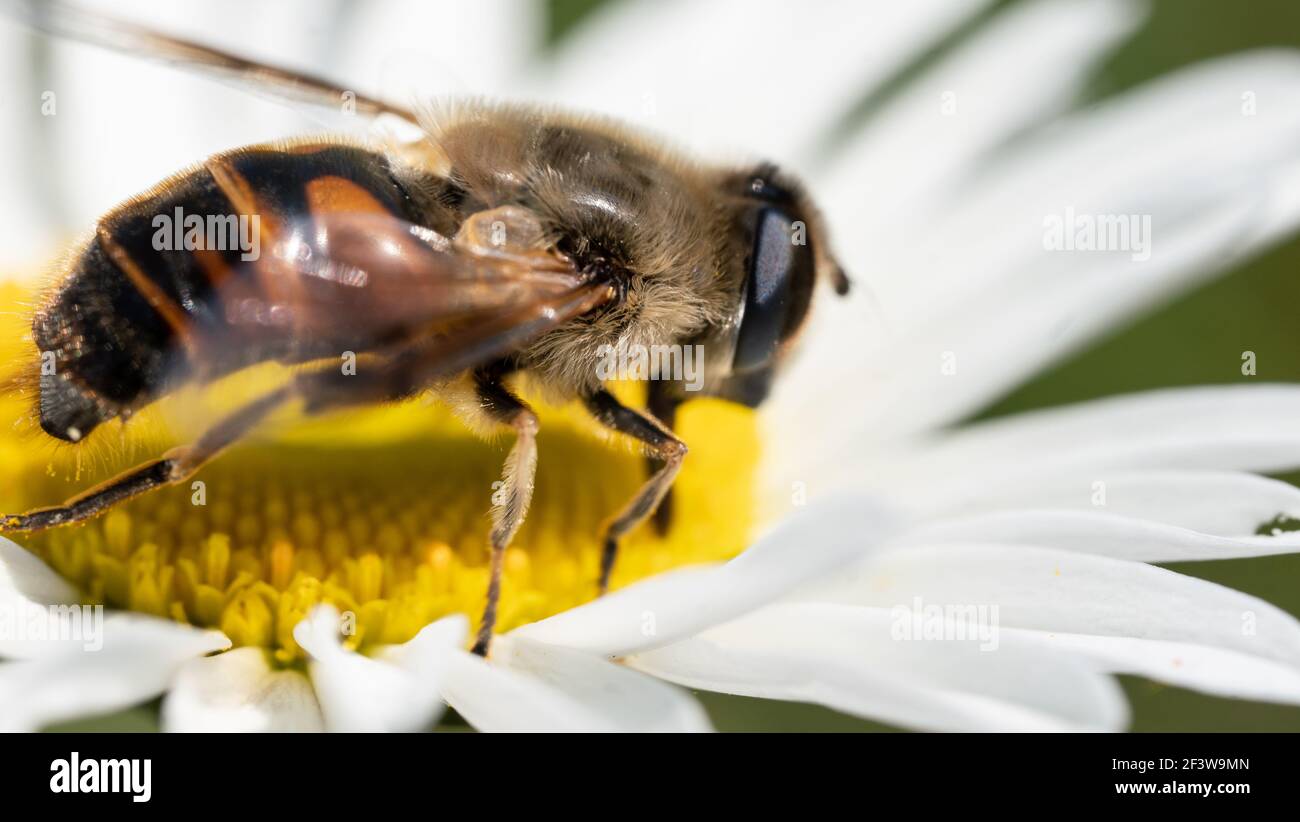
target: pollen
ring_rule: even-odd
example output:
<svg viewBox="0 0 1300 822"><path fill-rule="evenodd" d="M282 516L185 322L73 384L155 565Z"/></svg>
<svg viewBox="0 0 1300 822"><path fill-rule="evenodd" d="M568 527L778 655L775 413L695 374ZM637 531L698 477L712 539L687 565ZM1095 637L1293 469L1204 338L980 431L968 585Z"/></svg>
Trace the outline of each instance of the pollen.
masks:
<svg viewBox="0 0 1300 822"><path fill-rule="evenodd" d="M487 588L490 511L511 437L483 440L436 402L421 397L401 405L272 424L270 430L225 452L187 481L136 498L89 522L13 537L80 589L85 601L222 630L238 646L266 647L285 665L301 659L292 629L317 603L332 603L343 613L348 645L359 650L406 641L432 620L457 612L479 619ZM531 510L505 557L498 632L580 605L596 596L602 522L625 504L648 475L645 459L632 442L601 430L576 404L555 408L533 401L541 419L536 489ZM679 566L727 559L745 548L754 518L754 479L759 443L753 412L719 401L700 398L681 407L677 430L692 449L676 484L673 522L663 536L648 522L623 540L613 579L614 588ZM211 406L259 389L255 384L232 390L226 380L204 400L166 400L122 426L105 426L77 445L53 445L16 429L0 437L0 509L7 513L57 503L121 470L189 439L201 426L190 417L213 417ZM0 411L15 421L30 413L30 399L9 395L0 400ZM16 348L6 317L2 348ZM637 386L624 386L624 400L635 401Z"/></svg>

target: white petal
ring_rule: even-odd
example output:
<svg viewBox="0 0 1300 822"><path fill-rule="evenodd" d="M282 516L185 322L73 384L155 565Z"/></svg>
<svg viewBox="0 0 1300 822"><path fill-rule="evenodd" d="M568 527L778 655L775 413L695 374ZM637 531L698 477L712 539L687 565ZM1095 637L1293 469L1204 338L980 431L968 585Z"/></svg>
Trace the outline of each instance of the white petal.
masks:
<svg viewBox="0 0 1300 822"><path fill-rule="evenodd" d="M1155 680L1220 696L1300 705L1300 670L1293 666L1234 651L1194 644L1122 637L1096 636L1014 630L1006 630L1003 635L1018 635L1026 641L1034 641L1059 651L1073 653L1092 660L1100 670L1144 676Z"/></svg>
<svg viewBox="0 0 1300 822"><path fill-rule="evenodd" d="M490 662L463 651L452 654L445 665L442 688L445 699L472 725L481 731L700 731L710 729L706 718L688 694L617 664L580 652L542 645L508 636L495 638Z"/></svg>
<svg viewBox="0 0 1300 822"><path fill-rule="evenodd" d="M454 668L459 657L465 654L463 649L469 630L469 620L463 615L457 614L445 617L427 625L417 633L415 637L400 645L379 648L374 654L374 658L397 667L407 674L412 680L412 686L418 693L430 695L437 694L442 700L449 671Z"/></svg>
<svg viewBox="0 0 1300 822"><path fill-rule="evenodd" d="M1043 129L1003 154L988 160L972 184L944 187L940 211L922 222L929 242L916 270L927 271L925 278L901 273L897 284L905 290L906 306L890 303L891 316L909 327L916 308L933 317L936 307L960 308L969 294L1009 287L1007 280L1025 265L1055 265L1063 255L1043 258L1043 218L1073 208L1077 213L1150 214L1157 233L1233 195L1253 191L1261 207L1254 216L1257 222L1269 222L1268 213L1285 202L1270 203L1266 196L1280 189L1279 170L1296 159L1292 148L1300 123L1299 60L1293 52L1242 54L1194 66ZM1253 116L1243 116L1243 88L1269 101ZM1259 226L1253 223L1240 239L1254 241Z"/></svg>
<svg viewBox="0 0 1300 822"><path fill-rule="evenodd" d="M80 593L39 558L15 543L0 536L0 659L28 659L67 652L69 646L87 648L99 644L104 608L79 605Z"/></svg>
<svg viewBox="0 0 1300 822"><path fill-rule="evenodd" d="M1284 533L1273 536L1224 537L1150 521L1095 512L1035 510L993 513L944 521L921 527L899 538L898 544L984 543L1017 544L1057 549L1152 563L1239 558L1300 552L1300 533ZM1213 497L1202 497L1201 505L1215 505Z"/></svg>
<svg viewBox="0 0 1300 822"><path fill-rule="evenodd" d="M57 653L46 653L31 659L0 664L0 729L35 730L50 723L113 711L151 699L166 690L181 665L193 659L231 646L228 638L219 632L196 629L166 620L119 612L105 617L102 628L102 648L87 648L75 643L61 643Z"/></svg>
<svg viewBox="0 0 1300 822"><path fill-rule="evenodd" d="M602 723L598 727L610 730L645 732L704 732L712 729L707 717L697 702L684 691L591 654L511 636L496 638L492 651L492 664L504 665L515 671L526 674L569 697L595 716Z"/></svg>
<svg viewBox="0 0 1300 822"><path fill-rule="evenodd" d="M981 5L983 0L914 0L904 7L894 3L833 0L795 7L780 0L727 0L709 3L645 1L610 4L563 41L552 72L539 77L532 92L567 106L604 112L641 124L705 151L760 153L781 161L827 128L852 100ZM754 85L759 95L737 93L737 83Z"/></svg>
<svg viewBox="0 0 1300 822"><path fill-rule="evenodd" d="M1017 143L1016 149L988 162L971 184L943 190L952 211L919 222L923 242L903 230L866 235L862 251L845 259L850 269L867 267L857 305L827 305L812 337L805 367L792 371L773 398L778 431L818 407L837 449L808 454L800 443L789 443L773 458L790 459L805 474L843 459L842 436L852 437L860 454L905 434L956 421L1106 330L1259 252L1294 230L1300 211L1292 181L1300 171L1293 148L1300 133L1300 62L1293 53L1263 53L1228 58L1192 68L1081 113ZM1080 214L1149 216L1151 258L1141 263L1125 253L1045 251L1044 220L1069 208ZM829 381L862 388L865 406L841 401L839 414L826 411L817 387ZM1242 116L1242 96L1246 91L1270 102L1254 116ZM944 356L955 359L956 373L941 373ZM838 356L844 350L866 351L857 359ZM839 362L838 377L824 368Z"/></svg>
<svg viewBox="0 0 1300 822"><path fill-rule="evenodd" d="M47 605L77 602L80 596L75 588L56 573L37 556L6 538L0 536L0 607L8 607L17 604Z"/></svg>
<svg viewBox="0 0 1300 822"><path fill-rule="evenodd" d="M1049 262L1040 246L1038 261L1016 268L1006 283L968 295L961 305L937 312L924 323L913 324L888 351L897 383L878 386L893 402L863 422L880 433L900 434L954 422L975 411L1107 329L1205 279L1227 270L1262 249L1247 238L1257 218L1262 191L1251 190L1220 199L1174 226L1147 212L1108 210L1103 214L1136 215L1138 219L1150 219L1152 243L1149 260L1134 262L1128 254L1059 253ZM946 356L957 365L949 374L942 369ZM1015 317L1015 322L993 323L990 317ZM898 415L903 408L916 412Z"/></svg>
<svg viewBox="0 0 1300 822"><path fill-rule="evenodd" d="M945 200L946 211L936 227L948 242L973 242L988 251L988 240L1007 251L1015 248L1005 243L1021 228L1026 239L1039 240L1042 215L1072 203L1081 210L1110 209L1174 216L1248 187L1279 194L1278 167L1296 158L1290 146L1300 125L1299 55L1294 51L1276 50L1239 53L1193 65L1071 116L1035 134L992 162L978 185L962 188ZM1031 217L1029 225L1007 222L994 238L977 236L971 223L979 214ZM1262 200L1262 219L1282 201ZM955 271L945 271L946 284L955 286L962 277ZM975 271L974 287L984 284L984 270ZM948 249L949 259L956 263L959 251ZM1268 227L1267 218L1249 234ZM1249 111L1256 98L1263 103Z"/></svg>
<svg viewBox="0 0 1300 822"><path fill-rule="evenodd" d="M991 290L971 296L960 310L925 329L918 328L890 350L888 371L845 379L848 384L862 384L864 376L877 376L864 384L878 398L856 422L826 424L840 433L815 443L788 443L778 457L796 473L829 475L829 480L867 491L876 484L893 485L891 458L899 463L904 477L927 466L915 463L910 454L874 456L883 443L903 443L909 433L946 424L988 402L1097 331L1117 315L1166 290L1166 285L1196 274L1223 270L1243 249L1241 238L1251 227L1258 194L1226 199L1182 225L1158 235L1163 239L1138 276L1127 267L1136 263L1101 261L1105 256L1069 255L1045 277L1040 267L1025 268L1006 291ZM1277 448L1245 429L1224 428L1210 456L1195 460L1111 464L1113 468L1144 467L1280 468L1295 465L1300 437L1292 433L1286 448ZM845 468L867 459L879 468L870 474L846 472ZM1246 443L1242 450L1222 455L1230 446L1225 439ZM1078 453L1092 444L1078 439L1066 453ZM1151 439L1152 450L1167 444L1168 434ZM1015 322L994 322L992 317L1013 317ZM1123 441L1125 431L1107 430ZM1054 453L1040 458L1060 458Z"/></svg>
<svg viewBox="0 0 1300 822"><path fill-rule="evenodd" d="M910 451L896 462L876 466L903 494L932 493L952 506L987 494L990 488L1027 486L1039 482L1086 484L1105 481L1111 473L1139 469L1217 469L1277 472L1300 466L1300 431L1293 423L1300 415L1300 387L1281 383L1168 389L1120 396L1006 417L972 426L935 441L931 447Z"/></svg>
<svg viewBox="0 0 1300 822"><path fill-rule="evenodd" d="M996 485L949 505L944 499L926 500L920 512L929 517L987 512L1017 508L1041 508L1091 511L1144 519L1215 535L1230 536L1254 533L1257 527L1278 517L1300 518L1300 490L1288 483L1243 472L1157 470L1108 472L1104 479L1085 482L1070 478L1040 478L1026 485Z"/></svg>
<svg viewBox="0 0 1300 822"><path fill-rule="evenodd" d="M758 697L815 702L842 711L906 727L933 730L1119 730L1127 723L1127 709L1116 683L1066 655L1048 652L1028 642L1006 641L896 639L898 616L885 609L804 603L771 606L678 643L631 657L628 664L688 686Z"/></svg>
<svg viewBox="0 0 1300 822"><path fill-rule="evenodd" d="M542 684L534 678L491 663L475 655L463 652L451 656L446 667L442 693L448 704L476 729L486 732L513 731L580 731L603 728L601 717L568 695Z"/></svg>
<svg viewBox="0 0 1300 822"><path fill-rule="evenodd" d="M965 544L939 547L912 547L880 553L798 593L797 598L881 607L949 606L996 605L999 624L1005 627L1192 643L1231 650L1300 667L1300 621L1258 598L1219 585L1146 564L1044 548Z"/></svg>
<svg viewBox="0 0 1300 822"><path fill-rule="evenodd" d="M321 731L324 726L320 708L307 678L298 671L272 669L265 649L246 647L189 662L181 668L162 704L162 725L164 730L174 732L212 732Z"/></svg>
<svg viewBox="0 0 1300 822"><path fill-rule="evenodd" d="M430 690L438 690L441 674L447 663L448 656L463 645L469 629L469 623L464 615L456 614L438 620L422 628L415 637L403 644L379 649L375 657L397 664L419 676Z"/></svg>
<svg viewBox="0 0 1300 822"><path fill-rule="evenodd" d="M344 732L411 731L426 729L436 721L442 707L436 690L426 686L420 677L405 669L389 662L372 659L344 648L340 634L340 616L332 606L319 605L294 628L294 639L310 655L309 672L328 730Z"/></svg>
<svg viewBox="0 0 1300 822"><path fill-rule="evenodd" d="M699 569L685 569L660 575L547 619L516 629L513 636L617 657L665 644L759 607L808 580L819 578L867 553L895 527L891 516L875 503L863 497L839 497L823 500L789 517L740 556L724 565Z"/></svg>
<svg viewBox="0 0 1300 822"><path fill-rule="evenodd" d="M869 259L870 245L896 225L929 207L932 198L944 198L967 164L1021 128L1043 120L1073 98L1097 58L1136 28L1141 7L1133 3L1089 0L1038 0L1019 4L997 15L985 28L904 89L897 99L870 119L862 135L855 138L852 151L830 169L827 208L852 259Z"/></svg>

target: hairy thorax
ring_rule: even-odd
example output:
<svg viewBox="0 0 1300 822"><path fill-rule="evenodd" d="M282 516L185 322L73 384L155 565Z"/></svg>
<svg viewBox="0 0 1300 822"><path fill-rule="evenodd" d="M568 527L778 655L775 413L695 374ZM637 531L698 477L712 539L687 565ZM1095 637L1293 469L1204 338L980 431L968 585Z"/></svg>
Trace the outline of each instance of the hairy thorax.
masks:
<svg viewBox="0 0 1300 822"><path fill-rule="evenodd" d="M594 278L611 280L621 297L609 307L545 335L516 355L517 365L537 375L550 392L564 398L588 391L599 385L596 363L602 347L672 345L699 342L706 329L726 327L743 273L732 261L742 258L731 245L738 242L718 198L715 171L688 162L600 120L579 120L530 109L461 108L443 116L430 136L447 162L452 204L463 216L506 205L524 206L538 216L548 241Z"/></svg>

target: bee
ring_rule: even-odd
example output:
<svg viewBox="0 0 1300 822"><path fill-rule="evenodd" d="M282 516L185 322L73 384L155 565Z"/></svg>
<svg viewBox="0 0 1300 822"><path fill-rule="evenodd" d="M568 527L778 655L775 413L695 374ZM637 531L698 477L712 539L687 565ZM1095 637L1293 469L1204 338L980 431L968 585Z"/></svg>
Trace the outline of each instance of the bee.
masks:
<svg viewBox="0 0 1300 822"><path fill-rule="evenodd" d="M323 138L242 148L214 155L104 215L36 312L32 325L35 344L54 368L42 369L36 385L39 425L50 437L76 443L105 421L127 417L182 384L203 383L267 360L299 366L285 384L223 418L192 443L145 462L59 505L0 517L0 532L34 531L86 520L152 489L184 481L282 405L298 401L307 413L398 401L432 390L476 427L514 431L490 528L490 580L474 651L486 655L494 627L504 551L527 515L534 484L538 417L508 384L518 375L529 374L551 400L580 400L599 423L642 444L650 473L634 496L604 524L597 591L605 592L622 537L652 516L662 529L670 522L667 497L688 450L672 429L678 406L690 397L682 380L650 380L646 411L625 405L607 389L598 361L602 351L633 346L701 346L704 394L758 406L797 338L819 282L845 294L849 283L830 252L822 219L799 183L769 164L735 167L702 164L613 122L517 105L462 103L427 118L312 77L59 4L46 5L33 22L48 31L246 81L286 97L329 105L347 98L360 114L397 116L424 129L420 141L383 147ZM168 219L186 215L254 226L243 235L255 250L173 241ZM344 352L360 357L354 374L338 366Z"/></svg>

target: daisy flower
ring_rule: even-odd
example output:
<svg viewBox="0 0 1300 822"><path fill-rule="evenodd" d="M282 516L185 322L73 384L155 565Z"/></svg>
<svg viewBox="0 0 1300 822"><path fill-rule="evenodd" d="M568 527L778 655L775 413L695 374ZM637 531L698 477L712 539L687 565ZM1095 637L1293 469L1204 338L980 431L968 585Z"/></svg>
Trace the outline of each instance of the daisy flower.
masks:
<svg viewBox="0 0 1300 822"><path fill-rule="evenodd" d="M876 105L868 119L843 126L846 101L893 78L898 66L984 10L976 0L908 3L620 3L602 10L544 59L527 56L537 21L514 3L378 5L339 25L328 61L296 27L244 45L387 88L393 66L423 59L418 35L456 19L458 35L429 72L439 92L497 94L607 112L657 130L702 153L773 156L807 178L859 288L848 302L819 304L802 356L759 415L707 399L685 406L678 430L693 449L677 485L677 522L664 538L642 529L623 545L612 593L593 602L599 521L634 489L644 468L631 448L612 448L574 408L544 412L534 508L507 557L498 636L486 661L465 651L486 583L486 507L505 446L476 440L445 410L422 403L270 427L274 435L236 447L185 485L140 498L91 523L0 543L0 611L48 616L45 639L0 638L0 727L29 729L161 698L166 730L406 730L432 727L447 704L478 729L708 730L710 722L687 688L811 703L913 729L1124 729L1129 711L1113 674L1133 674L1217 695L1300 705L1300 622L1264 600L1153 564L1294 552L1293 534L1256 535L1262 524L1300 514L1300 490L1260 475L1300 466L1300 388L1266 384L1164 390L964 424L997 397L1106 332L1288 236L1299 219L1300 56L1289 52L1244 53L1186 69L1081 111L1069 108L1095 62L1140 25L1144 8L1128 1L1031 0L1003 10ZM269 136L245 129L301 127L281 110L235 96L167 95L176 79L113 56L55 45L60 140L101 140L95 152L67 147L67 173L49 181L12 169L33 190L78 189L74 225L201 154ZM192 408L222 408L282 375L271 367L167 400L85 448L57 450L14 436L0 441L6 510L48 502L185 438ZM1122 249L1054 246L1050 229L1082 219L1135 218ZM121 124L156 116L162 99L178 132L155 149ZM225 46L224 5L169 22ZM79 604L108 606L93 643L74 636ZM4 316L5 359L21 356L22 317ZM96 82L150 89L147 102L95 94ZM121 149L122 163L105 173L98 165ZM2 411L21 418L22 402L8 398ZM213 118L214 105L246 116Z"/></svg>

